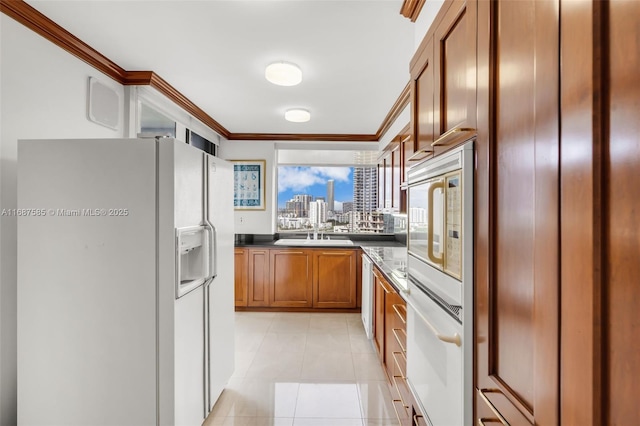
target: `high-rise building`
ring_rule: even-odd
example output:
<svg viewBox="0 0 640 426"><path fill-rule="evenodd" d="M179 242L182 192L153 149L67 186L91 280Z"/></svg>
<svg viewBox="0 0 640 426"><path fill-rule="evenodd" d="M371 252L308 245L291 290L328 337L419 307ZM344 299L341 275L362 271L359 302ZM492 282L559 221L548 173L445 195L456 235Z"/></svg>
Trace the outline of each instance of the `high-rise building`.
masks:
<svg viewBox="0 0 640 426"><path fill-rule="evenodd" d="M375 211L377 207L377 201L378 175L376 167L355 167L353 173L353 211L363 213L369 213Z"/></svg>
<svg viewBox="0 0 640 426"><path fill-rule="evenodd" d="M343 202L342 205L342 211L343 213L347 213L353 211L354 209L354 204L351 200L351 202Z"/></svg>
<svg viewBox="0 0 640 426"><path fill-rule="evenodd" d="M331 179L327 181L327 207L328 211L335 211L334 200L334 181L335 180Z"/></svg>
<svg viewBox="0 0 640 426"><path fill-rule="evenodd" d="M319 225L327 221L327 204L322 200L318 200L310 203L309 214L309 219L312 225Z"/></svg>

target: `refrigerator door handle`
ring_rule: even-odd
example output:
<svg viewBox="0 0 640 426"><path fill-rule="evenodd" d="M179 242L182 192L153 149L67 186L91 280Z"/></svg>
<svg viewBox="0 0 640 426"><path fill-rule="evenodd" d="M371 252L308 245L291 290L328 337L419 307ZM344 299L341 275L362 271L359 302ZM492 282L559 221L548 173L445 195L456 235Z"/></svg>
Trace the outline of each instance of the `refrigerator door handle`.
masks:
<svg viewBox="0 0 640 426"><path fill-rule="evenodd" d="M209 228L209 246L212 250L212 255L208 259L208 264L209 275L206 281L205 285L210 284L217 276L217 252L218 254L217 245L217 231L215 227L207 220L205 220L205 226Z"/></svg>

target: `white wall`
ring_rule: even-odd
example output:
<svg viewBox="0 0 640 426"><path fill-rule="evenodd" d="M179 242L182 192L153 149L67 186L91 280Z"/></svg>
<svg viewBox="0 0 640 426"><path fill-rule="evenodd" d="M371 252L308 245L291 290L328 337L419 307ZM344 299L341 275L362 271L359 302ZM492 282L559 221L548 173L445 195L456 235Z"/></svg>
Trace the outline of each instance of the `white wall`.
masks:
<svg viewBox="0 0 640 426"><path fill-rule="evenodd" d="M420 14L414 24L414 50L418 48L423 39L444 3L444 0L430 0L424 4Z"/></svg>
<svg viewBox="0 0 640 426"><path fill-rule="evenodd" d="M277 191L273 191L275 186L274 181L276 162L275 143L271 141L232 141L222 140L220 147L219 156L224 159L229 160L266 160L266 174L265 178L266 182L266 209L262 211L245 210L241 211L235 211L235 232L239 234L271 234L275 232L275 210L273 207L277 202Z"/></svg>
<svg viewBox="0 0 640 426"><path fill-rule="evenodd" d="M122 137L122 130L115 131L89 121L86 117L88 78L92 76L112 85L110 79L3 14L0 17L1 43L0 50L1 64L0 91L1 95L0 196L0 209L16 209L17 201L16 174L17 140L40 138L99 138ZM0 220L0 232L2 236L0 250L0 425L16 424L16 217L2 216Z"/></svg>

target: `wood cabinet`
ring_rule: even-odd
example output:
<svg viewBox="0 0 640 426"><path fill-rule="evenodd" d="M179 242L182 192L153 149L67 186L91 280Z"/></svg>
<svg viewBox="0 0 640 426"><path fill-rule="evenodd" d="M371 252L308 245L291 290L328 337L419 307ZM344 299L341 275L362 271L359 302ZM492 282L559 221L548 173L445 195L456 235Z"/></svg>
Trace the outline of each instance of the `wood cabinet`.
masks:
<svg viewBox="0 0 640 426"><path fill-rule="evenodd" d="M313 250L313 308L355 308L357 303L356 298L356 288L355 284L357 279L357 252L353 250L326 249L328 250Z"/></svg>
<svg viewBox="0 0 640 426"><path fill-rule="evenodd" d="M629 425L638 423L640 408L637 396L640 392L640 363L637 358L640 351L640 235L638 228L640 205L640 123L638 119L638 107L640 100L639 48L640 34L640 1L572 1L564 0L560 2L561 48L561 182L561 295L562 336L561 365L561 419L562 424L613 425Z"/></svg>
<svg viewBox="0 0 640 426"><path fill-rule="evenodd" d="M480 67L490 72L482 75L482 90L478 96L479 127L477 140L476 223L476 385L475 402L477 419L486 418L486 407L499 414L510 424L528 424L553 425L559 422L559 238L559 83L557 74L559 67L557 2L524 1L479 2L479 22L491 23L478 34L482 54ZM474 123L455 114L455 118L447 117L440 129L445 130L463 120L466 126ZM450 102L460 102L459 109L463 109L462 94L452 90Z"/></svg>
<svg viewBox="0 0 640 426"><path fill-rule="evenodd" d="M417 406L406 379L406 348L407 344L406 325L406 303L376 266L373 270L374 278L374 342L378 352L379 358L385 370L389 384L395 412L401 425L409 425L418 424L420 415Z"/></svg>
<svg viewBox="0 0 640 426"><path fill-rule="evenodd" d="M236 248L234 251L234 284L235 306L247 306L248 300L248 249Z"/></svg>
<svg viewBox="0 0 640 426"><path fill-rule="evenodd" d="M395 211L400 211L400 196L401 174L401 154L400 145L399 141L395 142L393 147L391 150L391 180L390 184L391 188L391 208Z"/></svg>
<svg viewBox="0 0 640 426"><path fill-rule="evenodd" d="M382 274L375 266L373 270L374 282L374 314L373 318L374 322L374 341L380 360L384 365L385 359L385 315L386 305L385 301L386 295L391 291L390 286L386 281Z"/></svg>
<svg viewBox="0 0 640 426"><path fill-rule="evenodd" d="M415 154L409 161L418 161L446 151L472 137L477 126L477 99L476 95L477 77L477 0L459 1L455 0L445 4L415 54L410 65L412 84L412 127L415 137ZM456 132L465 129L473 129L463 132L459 138Z"/></svg>
<svg viewBox="0 0 640 426"><path fill-rule="evenodd" d="M270 249L270 264L271 270L269 287L270 307L311 307L313 302L312 295L312 256L311 251L303 249Z"/></svg>
<svg viewBox="0 0 640 426"><path fill-rule="evenodd" d="M435 103L434 134L436 138L453 129L469 128L476 129L476 98L477 20L477 0L458 1L454 0L435 30L434 37L434 56L437 60L434 69L434 95ZM447 150L450 146L441 147L436 145L436 156L439 150Z"/></svg>
<svg viewBox="0 0 640 426"><path fill-rule="evenodd" d="M381 209L400 211L401 207L401 198L400 191L402 167L402 157L401 146L399 142L399 138L393 140L378 159L378 207Z"/></svg>
<svg viewBox="0 0 640 426"><path fill-rule="evenodd" d="M385 190L386 174L385 176L386 168L386 158L383 157L378 159L377 171L378 173L378 183L377 181L378 186L377 197L378 197L377 206L378 209L384 209L385 205Z"/></svg>
<svg viewBox="0 0 640 426"><path fill-rule="evenodd" d="M359 249L343 248L316 248L312 249L282 248L278 249L263 247L265 248L235 248L235 290L236 307L242 310L254 308L268 308L292 310L300 309L307 310L317 309L354 310L361 306L361 263Z"/></svg>
<svg viewBox="0 0 640 426"><path fill-rule="evenodd" d="M429 32L419 48L411 64L412 91L411 92L411 116L412 128L414 136L414 147L415 153L406 160L410 164L422 160L430 156L433 151L432 144L436 139L434 135L435 129L435 110L436 106L434 80L434 69L436 65L434 58L433 39L433 35Z"/></svg>
<svg viewBox="0 0 640 426"><path fill-rule="evenodd" d="M269 292L269 266L270 262L269 257L269 250L265 249L248 249L248 299L247 306L252 307L266 307L270 305Z"/></svg>

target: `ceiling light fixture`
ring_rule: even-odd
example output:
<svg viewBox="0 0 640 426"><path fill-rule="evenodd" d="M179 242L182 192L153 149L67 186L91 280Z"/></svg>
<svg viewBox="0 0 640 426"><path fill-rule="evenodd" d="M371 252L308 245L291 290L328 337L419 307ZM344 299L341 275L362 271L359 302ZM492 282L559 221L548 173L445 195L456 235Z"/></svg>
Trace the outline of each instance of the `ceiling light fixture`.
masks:
<svg viewBox="0 0 640 426"><path fill-rule="evenodd" d="M285 118L287 121L299 123L306 122L310 120L310 111L303 109L298 108L294 109L290 109L285 112Z"/></svg>
<svg viewBox="0 0 640 426"><path fill-rule="evenodd" d="M296 64L280 61L268 65L265 70L265 78L270 82L277 85L286 86L293 86L299 84L302 80L302 71Z"/></svg>

